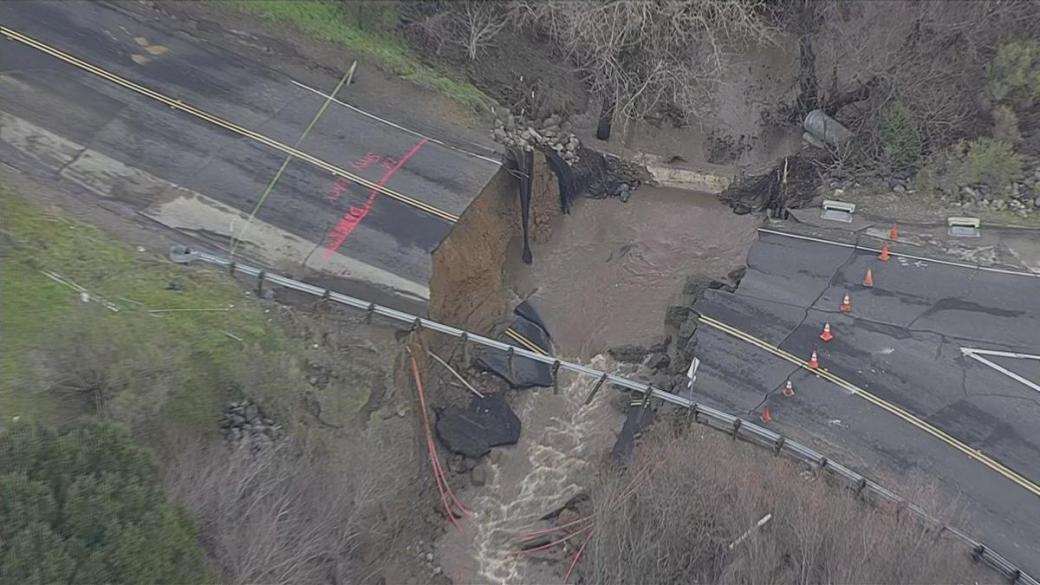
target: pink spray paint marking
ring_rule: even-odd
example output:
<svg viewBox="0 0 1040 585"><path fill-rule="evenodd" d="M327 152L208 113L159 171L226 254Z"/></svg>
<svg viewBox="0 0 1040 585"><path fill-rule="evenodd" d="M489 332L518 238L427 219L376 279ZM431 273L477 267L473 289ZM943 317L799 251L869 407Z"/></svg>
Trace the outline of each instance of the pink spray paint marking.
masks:
<svg viewBox="0 0 1040 585"><path fill-rule="evenodd" d="M332 203L336 202L339 198L354 182L346 177L338 177L326 194L326 200ZM365 170L374 163L382 161L384 168L386 168L386 161L389 160L374 152L369 152L359 160L349 163L355 170Z"/></svg>
<svg viewBox="0 0 1040 585"><path fill-rule="evenodd" d="M360 207L351 206L337 224L330 230L325 239L327 243L324 255L325 260L330 259L338 250L369 212L380 190L404 165L410 159L424 146L428 139L424 138L418 142L400 159L389 165L390 161L384 161L385 171L376 188L371 190L364 205Z"/></svg>

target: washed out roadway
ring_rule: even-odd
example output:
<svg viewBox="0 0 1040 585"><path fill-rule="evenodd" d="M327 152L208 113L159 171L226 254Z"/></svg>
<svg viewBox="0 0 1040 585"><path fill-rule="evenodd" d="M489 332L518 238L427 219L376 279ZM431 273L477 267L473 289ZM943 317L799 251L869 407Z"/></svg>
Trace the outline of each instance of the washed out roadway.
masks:
<svg viewBox="0 0 1040 585"><path fill-rule="evenodd" d="M1040 345L1040 279L896 257L884 264L871 252L761 232L748 257L748 272L735 293L709 291L694 305L697 311L806 360L817 349L821 366L869 394L1014 471L1023 481L1019 485L938 437L835 384L721 330L703 325L698 330L700 368L694 398L743 414L756 415L768 404L776 428L806 440L828 455L870 474L872 470L901 483L911 480L936 481L947 496L959 497L969 515L968 530L1032 574L1040 574L1040 498L1034 493L1040 486L1040 393L961 354L961 347L1035 354ZM1000 364L1030 378L1037 366L1031 360L1002 360ZM786 399L779 391L789 377L795 385L796 395ZM836 338L826 344L818 337L828 321ZM851 295L852 312L843 314L838 308L846 291ZM875 288L861 285L867 268L873 269Z"/></svg>

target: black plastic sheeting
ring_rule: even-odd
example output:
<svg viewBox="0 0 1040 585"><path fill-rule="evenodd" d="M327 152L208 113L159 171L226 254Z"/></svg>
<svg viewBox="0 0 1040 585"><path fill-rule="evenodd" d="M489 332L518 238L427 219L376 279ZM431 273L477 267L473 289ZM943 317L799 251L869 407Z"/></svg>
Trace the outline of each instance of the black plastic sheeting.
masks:
<svg viewBox="0 0 1040 585"><path fill-rule="evenodd" d="M518 181L519 196L523 237L522 261L526 264L531 264L533 260L533 255L530 247L529 234L530 210L531 204L533 161L534 151L525 151L517 149L510 149L506 161L511 173Z"/></svg>
<svg viewBox="0 0 1040 585"><path fill-rule="evenodd" d="M572 203L581 193L586 187L585 182L581 181L568 164L555 152L549 152L545 154L546 160L552 171L557 178L561 209L564 214L569 214L571 209Z"/></svg>
<svg viewBox="0 0 1040 585"><path fill-rule="evenodd" d="M521 429L521 422L508 404L500 396L493 395L473 399L466 409L451 406L443 412L436 422L435 428L439 439L450 451L474 458L481 457L490 451L491 447L514 444L518 441Z"/></svg>
<svg viewBox="0 0 1040 585"><path fill-rule="evenodd" d="M611 453L611 460L618 465L626 465L630 460L635 447L636 440L653 424L656 418L656 412L651 408L644 408L640 406L632 406L628 410L626 419L616 441Z"/></svg>
<svg viewBox="0 0 1040 585"><path fill-rule="evenodd" d="M478 366L504 379L514 389L526 389L536 387L548 387L553 385L551 365L531 360L518 355L513 356L511 362L507 353L498 350L484 349L475 357ZM554 354L551 338L546 326L532 305L526 301L514 308L515 318L511 325L511 329L518 333L550 355ZM510 336L504 335L498 339L512 345L521 345Z"/></svg>

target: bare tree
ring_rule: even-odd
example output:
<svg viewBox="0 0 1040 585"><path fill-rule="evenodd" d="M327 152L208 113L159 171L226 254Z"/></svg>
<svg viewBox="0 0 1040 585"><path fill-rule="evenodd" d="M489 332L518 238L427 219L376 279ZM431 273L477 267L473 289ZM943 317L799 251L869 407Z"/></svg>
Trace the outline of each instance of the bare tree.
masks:
<svg viewBox="0 0 1040 585"><path fill-rule="evenodd" d="M695 428L677 437L659 428L640 445L630 466L622 473L607 473L592 493L595 523L583 568L587 581L606 584L639 582L668 583L933 583L962 581L973 572L968 554L945 541L932 527L890 506L875 506L832 484L812 471L788 461L776 459L750 445L740 445L704 429ZM908 492L917 503L935 509L934 492L918 487ZM758 528L752 528L769 513L772 520Z"/></svg>
<svg viewBox="0 0 1040 585"><path fill-rule="evenodd" d="M464 35L464 45L470 60L476 60L481 52L491 45L494 39L498 34L509 22L509 14L504 8L502 3L489 0L467 0L452 3L453 10L459 14L458 18Z"/></svg>
<svg viewBox="0 0 1040 585"><path fill-rule="evenodd" d="M262 449L214 444L179 450L165 471L169 492L196 515L201 541L225 582L233 584L261 583L280 584L354 583L369 580L379 567L380 555L397 530L383 515L383 507L398 494L400 463L382 456L378 462L365 455L374 451L361 446L348 458L322 453L312 445L298 442L284 442Z"/></svg>
<svg viewBox="0 0 1040 585"><path fill-rule="evenodd" d="M730 54L739 43L770 40L770 28L760 16L766 2L758 0L721 0L713 3L690 0L667 0L656 2L632 2L617 0L603 2L551 0L544 2L517 2L513 8L520 21L534 26L545 32L578 68L592 91L604 99L605 109L625 120L639 119L659 110L671 110L681 121L709 106L711 91L728 63Z"/></svg>
<svg viewBox="0 0 1040 585"><path fill-rule="evenodd" d="M1040 5L1026 0L1011 0L1000 2L879 0L875 2L852 2L845 0L801 0L788 11L786 4L774 12L779 27L798 35L801 66L799 100L794 112L796 119L818 106L853 129L864 160L886 162L884 117L895 108L909 113L913 125L905 131L919 135L923 148L940 147L977 132L976 123L980 113L980 96L986 79L985 68L997 46L1010 37L1032 34L1040 23Z"/></svg>

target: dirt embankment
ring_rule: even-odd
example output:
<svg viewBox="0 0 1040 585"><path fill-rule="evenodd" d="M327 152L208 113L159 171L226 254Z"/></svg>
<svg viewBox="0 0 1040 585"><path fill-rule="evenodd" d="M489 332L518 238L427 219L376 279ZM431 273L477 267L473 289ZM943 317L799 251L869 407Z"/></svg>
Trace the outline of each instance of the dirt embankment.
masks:
<svg viewBox="0 0 1040 585"><path fill-rule="evenodd" d="M512 239L521 237L521 212L517 180L504 165L491 179L462 215L450 233L433 252L433 267L430 287L431 295L429 315L433 319L478 332L486 332L508 315L511 305L502 279ZM548 240L555 219L561 214L558 183L543 155L536 153L534 158L530 218L530 238L536 243Z"/></svg>

